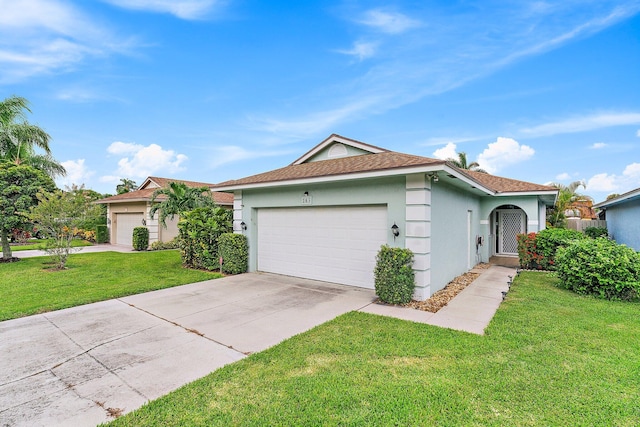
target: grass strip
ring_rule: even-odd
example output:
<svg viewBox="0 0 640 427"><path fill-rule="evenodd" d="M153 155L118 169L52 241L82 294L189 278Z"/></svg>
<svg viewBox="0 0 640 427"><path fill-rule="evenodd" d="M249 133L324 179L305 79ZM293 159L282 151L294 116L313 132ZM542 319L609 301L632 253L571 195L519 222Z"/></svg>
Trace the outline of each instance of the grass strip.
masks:
<svg viewBox="0 0 640 427"><path fill-rule="evenodd" d="M584 426L603 425L636 426L640 417L640 304L605 301L579 296L554 286L556 279L553 274L524 272L520 275L483 336L357 312L349 313L271 348L216 371L114 421L111 426L307 426L369 425Z"/></svg>
<svg viewBox="0 0 640 427"><path fill-rule="evenodd" d="M0 320L5 320L139 293L222 277L219 273L186 269L181 266L180 253L176 250L133 253L104 252L83 254L79 253L71 255L67 264L68 268L62 271L50 271L49 257L24 258L19 262L0 264Z"/></svg>

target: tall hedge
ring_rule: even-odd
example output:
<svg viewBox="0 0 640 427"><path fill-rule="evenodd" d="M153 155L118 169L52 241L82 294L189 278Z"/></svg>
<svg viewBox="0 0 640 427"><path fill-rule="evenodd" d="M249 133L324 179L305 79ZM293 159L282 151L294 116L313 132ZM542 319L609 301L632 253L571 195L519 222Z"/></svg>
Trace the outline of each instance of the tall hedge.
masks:
<svg viewBox="0 0 640 427"><path fill-rule="evenodd" d="M605 238L575 241L566 247L558 249L556 258L557 262L557 274L560 281L560 286L581 294L592 295L602 298L616 300L634 300L640 295L640 254L632 249Z"/></svg>
<svg viewBox="0 0 640 427"><path fill-rule="evenodd" d="M393 304L403 304L411 301L415 287L415 274L413 270L413 253L410 249L394 248L384 244L379 251L376 258L376 264L374 272L375 278L375 292L382 302Z"/></svg>
<svg viewBox="0 0 640 427"><path fill-rule="evenodd" d="M232 214L230 210L219 207L205 207L196 209L190 212L183 213L178 224L179 232L179 244L183 265L190 268L213 270L220 269L219 258L218 239L221 235L232 231Z"/></svg>
<svg viewBox="0 0 640 427"><path fill-rule="evenodd" d="M223 260L222 271L229 274L238 274L245 273L248 269L248 241L245 235L233 233L225 233L220 236L218 240L218 247L220 256Z"/></svg>
<svg viewBox="0 0 640 427"><path fill-rule="evenodd" d="M108 229L107 225L101 224L97 225L96 226L96 243L107 243L109 239Z"/></svg>
<svg viewBox="0 0 640 427"><path fill-rule="evenodd" d="M133 245L133 249L137 251L144 251L148 249L149 243L149 230L145 227L140 226L133 229L133 237L132 241Z"/></svg>

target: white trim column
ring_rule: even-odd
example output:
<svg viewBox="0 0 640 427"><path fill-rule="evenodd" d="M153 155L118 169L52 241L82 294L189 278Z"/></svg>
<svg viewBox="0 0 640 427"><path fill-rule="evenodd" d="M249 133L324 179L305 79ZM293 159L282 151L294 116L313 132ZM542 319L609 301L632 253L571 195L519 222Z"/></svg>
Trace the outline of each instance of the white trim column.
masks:
<svg viewBox="0 0 640 427"><path fill-rule="evenodd" d="M158 216L159 215L158 211L152 220L150 216L150 211L152 206L150 202L147 203L144 215L144 220L149 231L149 242L150 244L154 242L159 241L159 227L161 227Z"/></svg>
<svg viewBox="0 0 640 427"><path fill-rule="evenodd" d="M414 268L416 285L413 298L419 301L427 299L431 296L430 288L431 278L431 183L425 174L406 175L406 233L405 246L414 252Z"/></svg>
<svg viewBox="0 0 640 427"><path fill-rule="evenodd" d="M233 227L234 233L243 234L243 230L242 229L241 224L243 220L243 210L242 195L242 191L240 190L234 192L233 213Z"/></svg>

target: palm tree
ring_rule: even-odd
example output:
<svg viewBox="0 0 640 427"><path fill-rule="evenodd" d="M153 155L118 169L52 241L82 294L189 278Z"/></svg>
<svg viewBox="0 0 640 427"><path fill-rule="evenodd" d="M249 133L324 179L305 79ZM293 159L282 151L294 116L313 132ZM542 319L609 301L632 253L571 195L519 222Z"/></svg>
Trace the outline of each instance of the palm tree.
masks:
<svg viewBox="0 0 640 427"><path fill-rule="evenodd" d="M575 181L567 185L559 183L552 183L549 185L559 190L556 202L550 213L549 221L552 226L559 227L563 227L565 223L565 212L574 202L579 201L590 200L590 198L577 192L579 187L586 189L586 183L583 181Z"/></svg>
<svg viewBox="0 0 640 427"><path fill-rule="evenodd" d="M478 162L467 163L467 156L465 152L461 152L457 154L459 159L449 158L446 160L451 163L458 168L472 171L484 173L489 173L479 167L480 166Z"/></svg>
<svg viewBox="0 0 640 427"><path fill-rule="evenodd" d="M175 215L180 215L184 213L200 207L214 206L215 204L209 187L190 187L182 182L170 182L168 187L155 190L152 196L151 203L154 203L162 195L162 200L155 204L150 211L150 217L153 218L156 212L160 210L159 219L162 225L166 228L166 218L174 219Z"/></svg>
<svg viewBox="0 0 640 427"><path fill-rule="evenodd" d="M122 182L116 186L116 188L117 194L121 194L126 193L137 190L138 186L135 181L130 179L123 178L119 180Z"/></svg>
<svg viewBox="0 0 640 427"><path fill-rule="evenodd" d="M52 178L66 175L66 169L52 157L49 145L50 135L38 126L30 124L26 119L26 112L31 112L28 106L28 101L23 97L12 96L0 102L0 161L10 162L18 165L23 164L31 166L44 172ZM35 148L43 149L44 154L39 154Z"/></svg>

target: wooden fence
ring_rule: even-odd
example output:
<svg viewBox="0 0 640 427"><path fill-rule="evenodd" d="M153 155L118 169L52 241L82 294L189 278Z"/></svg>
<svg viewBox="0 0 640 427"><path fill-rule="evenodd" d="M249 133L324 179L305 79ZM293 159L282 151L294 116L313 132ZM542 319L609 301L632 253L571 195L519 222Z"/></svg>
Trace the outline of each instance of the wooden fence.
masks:
<svg viewBox="0 0 640 427"><path fill-rule="evenodd" d="M607 226L606 220L584 220L577 218L569 218L567 221L567 228L583 232L585 228L592 227L599 227L606 228Z"/></svg>

